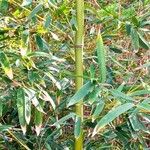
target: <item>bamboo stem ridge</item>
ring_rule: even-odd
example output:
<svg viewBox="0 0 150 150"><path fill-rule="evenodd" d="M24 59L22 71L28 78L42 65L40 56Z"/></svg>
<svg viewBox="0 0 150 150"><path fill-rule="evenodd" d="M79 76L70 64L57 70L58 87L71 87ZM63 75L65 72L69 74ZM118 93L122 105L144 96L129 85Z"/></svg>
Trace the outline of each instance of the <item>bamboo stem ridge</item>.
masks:
<svg viewBox="0 0 150 150"><path fill-rule="evenodd" d="M75 70L76 77L75 81L76 87L76 91L77 91L82 87L83 83L83 56L84 38L84 0L76 0L76 12L77 24L77 28L75 40L75 64L76 72ZM75 139L75 150L82 150L83 148L83 130L82 126L83 118L83 103L82 101L76 104L76 114L81 117L81 120L80 133L79 137Z"/></svg>

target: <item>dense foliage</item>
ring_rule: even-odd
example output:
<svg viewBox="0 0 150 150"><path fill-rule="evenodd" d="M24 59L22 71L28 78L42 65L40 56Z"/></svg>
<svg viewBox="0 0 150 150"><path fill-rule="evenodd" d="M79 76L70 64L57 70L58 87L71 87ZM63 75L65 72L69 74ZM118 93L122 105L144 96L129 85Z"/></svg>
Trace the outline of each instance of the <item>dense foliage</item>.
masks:
<svg viewBox="0 0 150 150"><path fill-rule="evenodd" d="M77 25L75 1L69 0L41 0L37 1L33 0L0 0L0 149L17 150L24 149L55 150L74 149L74 138L78 138L80 134L80 127L83 126L84 142L84 149L91 150L103 149L106 150L147 150L150 148L150 125L150 79L149 81L150 70L150 0L112 0L86 0L84 5L85 19L83 65L84 70L83 75L84 85L76 93L74 81L76 77L75 71L75 47L80 46L75 44L75 34L78 29ZM84 106L84 115L83 124L81 118L75 113L74 108L75 104L79 103L83 99Z"/></svg>

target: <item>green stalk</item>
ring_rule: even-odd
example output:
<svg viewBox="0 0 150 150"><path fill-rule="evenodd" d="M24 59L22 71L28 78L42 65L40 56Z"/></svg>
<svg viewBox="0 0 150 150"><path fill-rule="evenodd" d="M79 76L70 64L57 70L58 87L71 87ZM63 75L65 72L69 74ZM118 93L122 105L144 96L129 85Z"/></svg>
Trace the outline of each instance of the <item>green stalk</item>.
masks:
<svg viewBox="0 0 150 150"><path fill-rule="evenodd" d="M75 62L76 72L75 70L76 77L75 81L76 87L76 91L77 91L82 87L83 83L83 53L84 35L84 0L76 0L76 8L77 28L75 42ZM76 113L81 119L80 134L78 138L75 138L75 150L82 150L83 148L83 129L82 125L83 119L83 101L82 101L76 104Z"/></svg>

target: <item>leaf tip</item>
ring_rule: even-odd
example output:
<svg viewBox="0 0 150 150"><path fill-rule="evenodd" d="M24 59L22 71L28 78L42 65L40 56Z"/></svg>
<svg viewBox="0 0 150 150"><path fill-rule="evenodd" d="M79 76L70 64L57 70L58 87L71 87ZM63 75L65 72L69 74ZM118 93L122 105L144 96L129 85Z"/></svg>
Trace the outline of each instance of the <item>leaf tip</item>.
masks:
<svg viewBox="0 0 150 150"><path fill-rule="evenodd" d="M11 68L7 69L5 69L5 72L9 79L12 80L13 78L13 73Z"/></svg>
<svg viewBox="0 0 150 150"><path fill-rule="evenodd" d="M21 126L21 128L24 136L26 133L26 124L25 126Z"/></svg>
<svg viewBox="0 0 150 150"><path fill-rule="evenodd" d="M97 126L96 126L93 131L92 136L93 138L98 132Z"/></svg>
<svg viewBox="0 0 150 150"><path fill-rule="evenodd" d="M37 125L39 126L35 126L35 130L38 137L40 134L42 125Z"/></svg>

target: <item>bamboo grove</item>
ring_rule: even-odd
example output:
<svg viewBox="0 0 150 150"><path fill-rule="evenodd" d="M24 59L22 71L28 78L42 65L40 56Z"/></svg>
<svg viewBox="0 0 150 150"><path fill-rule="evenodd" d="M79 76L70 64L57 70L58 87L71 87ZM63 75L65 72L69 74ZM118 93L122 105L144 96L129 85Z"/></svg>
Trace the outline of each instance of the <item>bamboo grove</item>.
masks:
<svg viewBox="0 0 150 150"><path fill-rule="evenodd" d="M112 1L108 0L44 0L40 1L28 0L0 0L0 149L5 150L31 150L35 149L40 150L83 150L81 149L90 150L148 150L150 147L149 137L150 133L150 82L149 78L150 68L150 0L130 0L116 0Z"/></svg>

